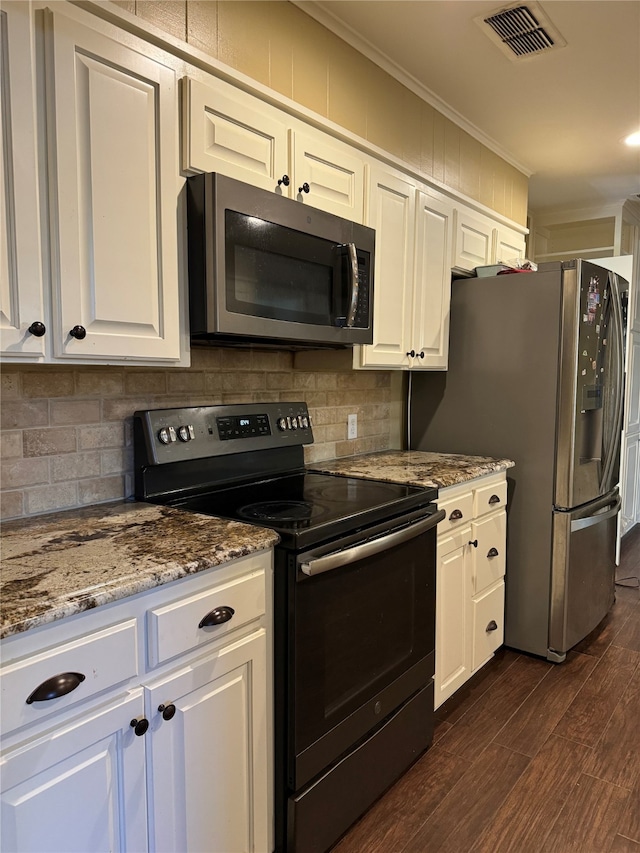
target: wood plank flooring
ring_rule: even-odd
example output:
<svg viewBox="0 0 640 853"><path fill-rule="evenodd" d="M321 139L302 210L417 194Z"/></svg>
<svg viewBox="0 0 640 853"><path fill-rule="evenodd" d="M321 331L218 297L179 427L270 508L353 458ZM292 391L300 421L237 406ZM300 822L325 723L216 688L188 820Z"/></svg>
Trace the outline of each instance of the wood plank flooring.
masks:
<svg viewBox="0 0 640 853"><path fill-rule="evenodd" d="M640 577L640 528L639 524L623 538L615 605L599 627L570 652L564 664L558 665L504 648L473 681L437 710L434 744L332 849L332 853L554 853L640 853L640 591L634 578Z"/></svg>

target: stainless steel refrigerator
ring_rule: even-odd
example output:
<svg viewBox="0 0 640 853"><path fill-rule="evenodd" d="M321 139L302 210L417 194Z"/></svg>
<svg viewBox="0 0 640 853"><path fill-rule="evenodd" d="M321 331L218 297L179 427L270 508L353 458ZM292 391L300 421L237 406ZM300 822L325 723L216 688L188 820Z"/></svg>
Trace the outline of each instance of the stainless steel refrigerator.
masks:
<svg viewBox="0 0 640 853"><path fill-rule="evenodd" d="M620 280L616 274L582 260L542 264L538 271L456 280L452 285L449 370L445 373L413 373L409 401L409 442L412 449L508 457L516 462L509 472L505 622L505 645L558 662L603 619L614 601L616 534L620 500L618 487L624 380L624 346Z"/></svg>

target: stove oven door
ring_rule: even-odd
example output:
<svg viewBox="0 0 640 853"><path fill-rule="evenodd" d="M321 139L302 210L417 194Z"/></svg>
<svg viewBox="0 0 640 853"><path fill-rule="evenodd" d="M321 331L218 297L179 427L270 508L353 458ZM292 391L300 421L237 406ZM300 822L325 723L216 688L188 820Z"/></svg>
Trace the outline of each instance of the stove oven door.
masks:
<svg viewBox="0 0 640 853"><path fill-rule="evenodd" d="M289 768L294 790L298 790L382 723L419 690L431 685L434 671L435 553L435 528L442 514L433 506L409 517L394 530L387 524L366 532L369 538L363 542L363 534L298 557L290 625L293 634L289 712L294 719L288 735L293 738L294 766Z"/></svg>

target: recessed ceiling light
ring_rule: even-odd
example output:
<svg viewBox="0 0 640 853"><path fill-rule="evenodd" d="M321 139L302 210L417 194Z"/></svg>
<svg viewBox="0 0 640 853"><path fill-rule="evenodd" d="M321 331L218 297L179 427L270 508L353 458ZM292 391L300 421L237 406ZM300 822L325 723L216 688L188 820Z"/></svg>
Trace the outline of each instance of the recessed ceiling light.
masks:
<svg viewBox="0 0 640 853"><path fill-rule="evenodd" d="M640 131L631 134L624 139L625 144L632 146L640 146Z"/></svg>

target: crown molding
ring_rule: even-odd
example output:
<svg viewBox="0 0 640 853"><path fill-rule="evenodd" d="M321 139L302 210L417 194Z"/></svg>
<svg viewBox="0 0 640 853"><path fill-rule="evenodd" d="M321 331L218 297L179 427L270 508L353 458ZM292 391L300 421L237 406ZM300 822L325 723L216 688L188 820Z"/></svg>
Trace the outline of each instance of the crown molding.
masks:
<svg viewBox="0 0 640 853"><path fill-rule="evenodd" d="M512 153L504 148L495 140L486 134L433 92L362 36L338 19L322 5L312 0L290 0L291 3L336 35L387 73L483 145L514 167L529 179L533 173L533 169L517 160Z"/></svg>

